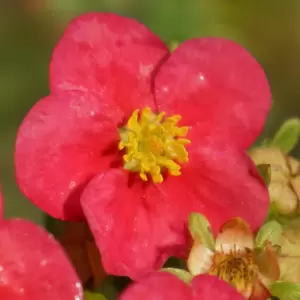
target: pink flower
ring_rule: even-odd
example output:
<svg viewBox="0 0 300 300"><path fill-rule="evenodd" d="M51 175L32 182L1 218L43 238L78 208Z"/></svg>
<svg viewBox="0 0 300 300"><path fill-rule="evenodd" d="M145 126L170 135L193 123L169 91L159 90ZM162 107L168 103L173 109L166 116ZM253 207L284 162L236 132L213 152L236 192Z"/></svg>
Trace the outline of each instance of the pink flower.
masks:
<svg viewBox="0 0 300 300"><path fill-rule="evenodd" d="M165 272L155 272L145 278L145 279L133 284L120 296L119 300L171 300L169 299L176 300L212 300L216 299L221 300L244 300L243 296L237 292L237 291L224 281L215 276L202 275L195 277L189 285L182 281L172 274Z"/></svg>
<svg viewBox="0 0 300 300"><path fill-rule="evenodd" d="M82 287L76 274L61 248L54 238L42 229L29 221L18 219L0 220L0 299L7 300L25 299L26 300L51 300L55 299L64 300L79 300L83 299ZM1 208L2 213L2 196L0 192Z"/></svg>
<svg viewBox="0 0 300 300"><path fill-rule="evenodd" d="M241 216L255 229L261 225L266 216L269 203L267 191L257 174L255 166L244 152L261 132L269 109L271 96L267 80L261 67L248 52L232 41L216 38L193 39L183 43L171 54L161 40L143 25L134 20L111 14L91 13L79 17L71 22L55 49L50 66L50 95L42 99L30 110L19 130L16 143L15 161L18 184L23 193L43 210L54 217L66 220L80 220L86 217L101 253L104 268L111 274L137 277L161 266L169 255L179 255L186 251L189 239L186 227L189 213L193 211L206 215L215 231L229 218Z"/></svg>

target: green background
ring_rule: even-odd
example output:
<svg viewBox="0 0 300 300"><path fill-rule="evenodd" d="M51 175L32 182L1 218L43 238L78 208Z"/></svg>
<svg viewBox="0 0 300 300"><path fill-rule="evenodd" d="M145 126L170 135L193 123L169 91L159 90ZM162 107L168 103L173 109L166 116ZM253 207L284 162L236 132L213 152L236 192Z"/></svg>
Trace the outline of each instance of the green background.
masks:
<svg viewBox="0 0 300 300"><path fill-rule="evenodd" d="M51 52L69 20L78 14L89 11L109 11L136 18L144 23L167 42L180 41L194 37L209 36L227 37L240 43L252 53L264 67L271 84L274 104L264 135L268 136L273 135L285 118L300 115L300 90L298 86L300 75L300 4L298 0L251 0L135 0L5 0L0 2L0 166L0 177L5 197L5 215L26 217L40 223L44 222L44 215L21 195L15 183L13 165L14 140L17 128L28 110L37 100L48 94L48 65ZM299 148L292 153L299 157Z"/></svg>

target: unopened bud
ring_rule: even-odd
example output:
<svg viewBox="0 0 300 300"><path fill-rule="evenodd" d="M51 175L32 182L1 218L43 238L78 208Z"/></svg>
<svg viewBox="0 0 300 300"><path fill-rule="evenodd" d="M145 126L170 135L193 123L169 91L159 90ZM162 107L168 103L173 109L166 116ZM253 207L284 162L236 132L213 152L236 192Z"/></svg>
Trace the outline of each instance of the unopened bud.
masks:
<svg viewBox="0 0 300 300"><path fill-rule="evenodd" d="M279 212L285 215L294 214L300 212L299 206L300 202L300 162L295 159L284 154L280 149L274 148L257 148L250 151L250 156L256 165L269 164L271 169L270 174L270 183L268 187L271 202L275 204Z"/></svg>

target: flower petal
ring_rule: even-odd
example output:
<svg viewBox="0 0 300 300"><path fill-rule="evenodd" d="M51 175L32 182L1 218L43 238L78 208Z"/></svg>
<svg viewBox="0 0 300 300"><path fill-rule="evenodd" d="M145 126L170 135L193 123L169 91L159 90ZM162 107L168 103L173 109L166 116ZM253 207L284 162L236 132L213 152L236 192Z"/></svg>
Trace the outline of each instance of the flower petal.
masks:
<svg viewBox="0 0 300 300"><path fill-rule="evenodd" d="M72 21L54 51L50 68L50 80L52 92L59 93L65 91L80 91L90 94L95 94L105 103L115 102L118 106L116 113L121 109L127 117L136 109L146 106L153 106L150 81L153 72L162 59L168 54L168 50L161 40L145 26L135 20L108 13L89 13L80 16Z"/></svg>
<svg viewBox="0 0 300 300"><path fill-rule="evenodd" d="M296 176L300 175L300 161L290 156L287 157L288 163L288 164L292 177L296 177Z"/></svg>
<svg viewBox="0 0 300 300"><path fill-rule="evenodd" d="M1 269L0 298L5 300L26 299L34 300L73 299L83 299L83 293L81 285L75 272L58 243L47 233L42 229L28 221L14 219L16 220L4 221L0 227L0 251Z"/></svg>
<svg viewBox="0 0 300 300"><path fill-rule="evenodd" d="M115 169L104 172L93 179L84 190L81 200L83 209L100 252L104 267L109 274L124 276L128 276L135 279L147 273L162 267L168 256L186 257L190 248L190 237L187 227L188 217L191 212L202 206L197 196L188 190L189 182L182 176L169 176L163 183L155 185L150 182L142 182L139 177L119 169Z"/></svg>
<svg viewBox="0 0 300 300"><path fill-rule="evenodd" d="M116 124L123 118L122 113L111 112L117 109L113 105L107 107L92 95L88 96L79 92L73 92L60 97L49 96L41 100L33 107L25 118L19 129L16 142L15 159L16 176L20 190L36 205L55 218L77 221L83 219L83 214L79 199L82 190L91 177L111 164L115 158L114 154L118 152L116 144L119 137Z"/></svg>
<svg viewBox="0 0 300 300"><path fill-rule="evenodd" d="M260 250L256 250L254 254L254 258L255 262L258 267L259 271L259 278L261 281L265 286L269 286L274 283L279 279L280 275L280 269L278 260L277 255L275 251L269 242L267 242L265 247L262 251Z"/></svg>
<svg viewBox="0 0 300 300"><path fill-rule="evenodd" d="M228 253L232 250L239 250L243 251L246 248L253 249L254 245L254 239L253 234L249 226L246 222L239 218L235 218L228 221L221 227L220 232L217 236L216 241L216 251L221 252Z"/></svg>
<svg viewBox="0 0 300 300"><path fill-rule="evenodd" d="M279 213L283 214L284 215L291 215L297 213L297 211L299 207L299 201L294 189L292 186L292 182L285 183L283 182L271 182L269 186L269 191L271 202L275 204L275 206Z"/></svg>
<svg viewBox="0 0 300 300"><path fill-rule="evenodd" d="M195 241L190 253L187 261L187 265L188 269L192 275L196 275L208 273L212 265L212 260L214 253L210 250L197 241Z"/></svg>
<svg viewBox="0 0 300 300"><path fill-rule="evenodd" d="M192 288L194 292L194 299L209 300L215 299L222 300L242 300L245 298L233 288L229 284L215 276L203 275L199 275L193 279L192 284Z"/></svg>
<svg viewBox="0 0 300 300"><path fill-rule="evenodd" d="M264 300L269 299L269 298L271 295L269 291L261 282L257 281L254 287L251 297L250 296L249 300Z"/></svg>
<svg viewBox="0 0 300 300"><path fill-rule="evenodd" d="M123 292L119 298L119 300L171 300L183 300L181 299L189 300L193 300L194 298L192 295L192 290L189 285L179 279L174 275L167 272L155 272L148 276L138 282L132 284Z"/></svg>
<svg viewBox="0 0 300 300"><path fill-rule="evenodd" d="M261 67L247 51L232 41L220 38L203 38L186 41L177 48L159 70L155 82L157 104L160 111L165 111L169 114L179 113L183 115L182 121L187 125L200 124L197 129L202 137L210 136L216 139L233 143L245 149L252 144L262 130L271 104L271 95L267 79Z"/></svg>
<svg viewBox="0 0 300 300"><path fill-rule="evenodd" d="M247 155L228 145L209 144L202 140L198 141L196 138L192 138L189 150L190 161L185 165L180 179L186 187L185 206L193 206L193 212L199 212L206 216L211 225L212 231L216 234L224 223L232 218L239 217L246 221L249 224L252 231L256 231L263 223L267 215L269 207L269 198L267 189L258 173L257 169L253 163Z"/></svg>
<svg viewBox="0 0 300 300"><path fill-rule="evenodd" d="M280 267L280 276L279 281L282 282L287 282L291 283L300 284L300 257L298 256L282 256L278 258L278 262Z"/></svg>
<svg viewBox="0 0 300 300"><path fill-rule="evenodd" d="M196 156L192 154L190 163L184 168L181 176L166 176L164 183L155 185L150 182L143 183L139 178L135 179L125 171L118 169L106 171L97 176L88 184L83 193L81 200L82 206L100 251L104 267L109 274L127 276L134 278L138 278L143 274L161 267L168 256L181 256L186 255L190 245L189 234L187 228L188 218L191 212L199 212L206 216L212 225L212 230L216 233L224 222L233 217L240 216L250 224L252 229L256 229L263 223L268 211L268 195L267 190L258 176L250 160L236 151L229 149L212 149L205 148L201 150L207 155ZM262 208L258 211L257 206Z"/></svg>
<svg viewBox="0 0 300 300"><path fill-rule="evenodd" d="M160 191L159 187L151 184L144 183L139 180L130 183L128 175L125 171L117 169L104 172L92 180L84 190L81 201L84 211L97 245L100 251L103 265L107 273L115 275L128 276L134 279L138 278L147 273L162 267L168 256L170 251L178 246L186 245L186 238L183 234L184 223L181 217L179 219L179 225L173 221L178 217L178 204L172 200L169 196ZM180 228L172 227L176 225L181 226ZM186 222L188 215L186 212Z"/></svg>
<svg viewBox="0 0 300 300"><path fill-rule="evenodd" d="M155 272L141 280L130 285L120 297L119 300L138 300L142 299L149 300L183 300L181 299L190 300L210 300L214 299L227 300L244 300L243 296L237 292L237 291L224 281L220 280L218 277L205 275L198 276L193 279L191 287L172 274L165 272Z"/></svg>

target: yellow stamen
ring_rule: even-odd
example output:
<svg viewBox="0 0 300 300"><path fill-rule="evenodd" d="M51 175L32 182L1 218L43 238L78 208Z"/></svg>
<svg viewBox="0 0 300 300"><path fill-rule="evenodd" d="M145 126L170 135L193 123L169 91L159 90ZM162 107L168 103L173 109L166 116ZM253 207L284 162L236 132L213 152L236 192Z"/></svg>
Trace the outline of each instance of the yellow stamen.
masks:
<svg viewBox="0 0 300 300"><path fill-rule="evenodd" d="M147 173L151 176L154 183L161 183L163 179L162 173L166 168L172 176L179 176L181 167L179 164L188 162L188 153L184 146L190 143L190 140L184 138L188 132L188 127L180 127L177 125L182 116L176 115L166 118L164 112L157 114L153 113L150 108L144 108L139 117L139 110L135 110L129 119L125 127L120 129L120 135L119 150L125 150L125 155L123 156L124 162L124 168L133 172L138 172L142 180L148 181Z"/></svg>
<svg viewBox="0 0 300 300"><path fill-rule="evenodd" d="M235 250L227 254L220 252L216 252L213 259L213 264L208 274L219 276L222 280L226 281L234 287L247 298L251 295L254 284L256 282L258 274L258 269L254 262L253 255L253 251L246 248L245 251Z"/></svg>

